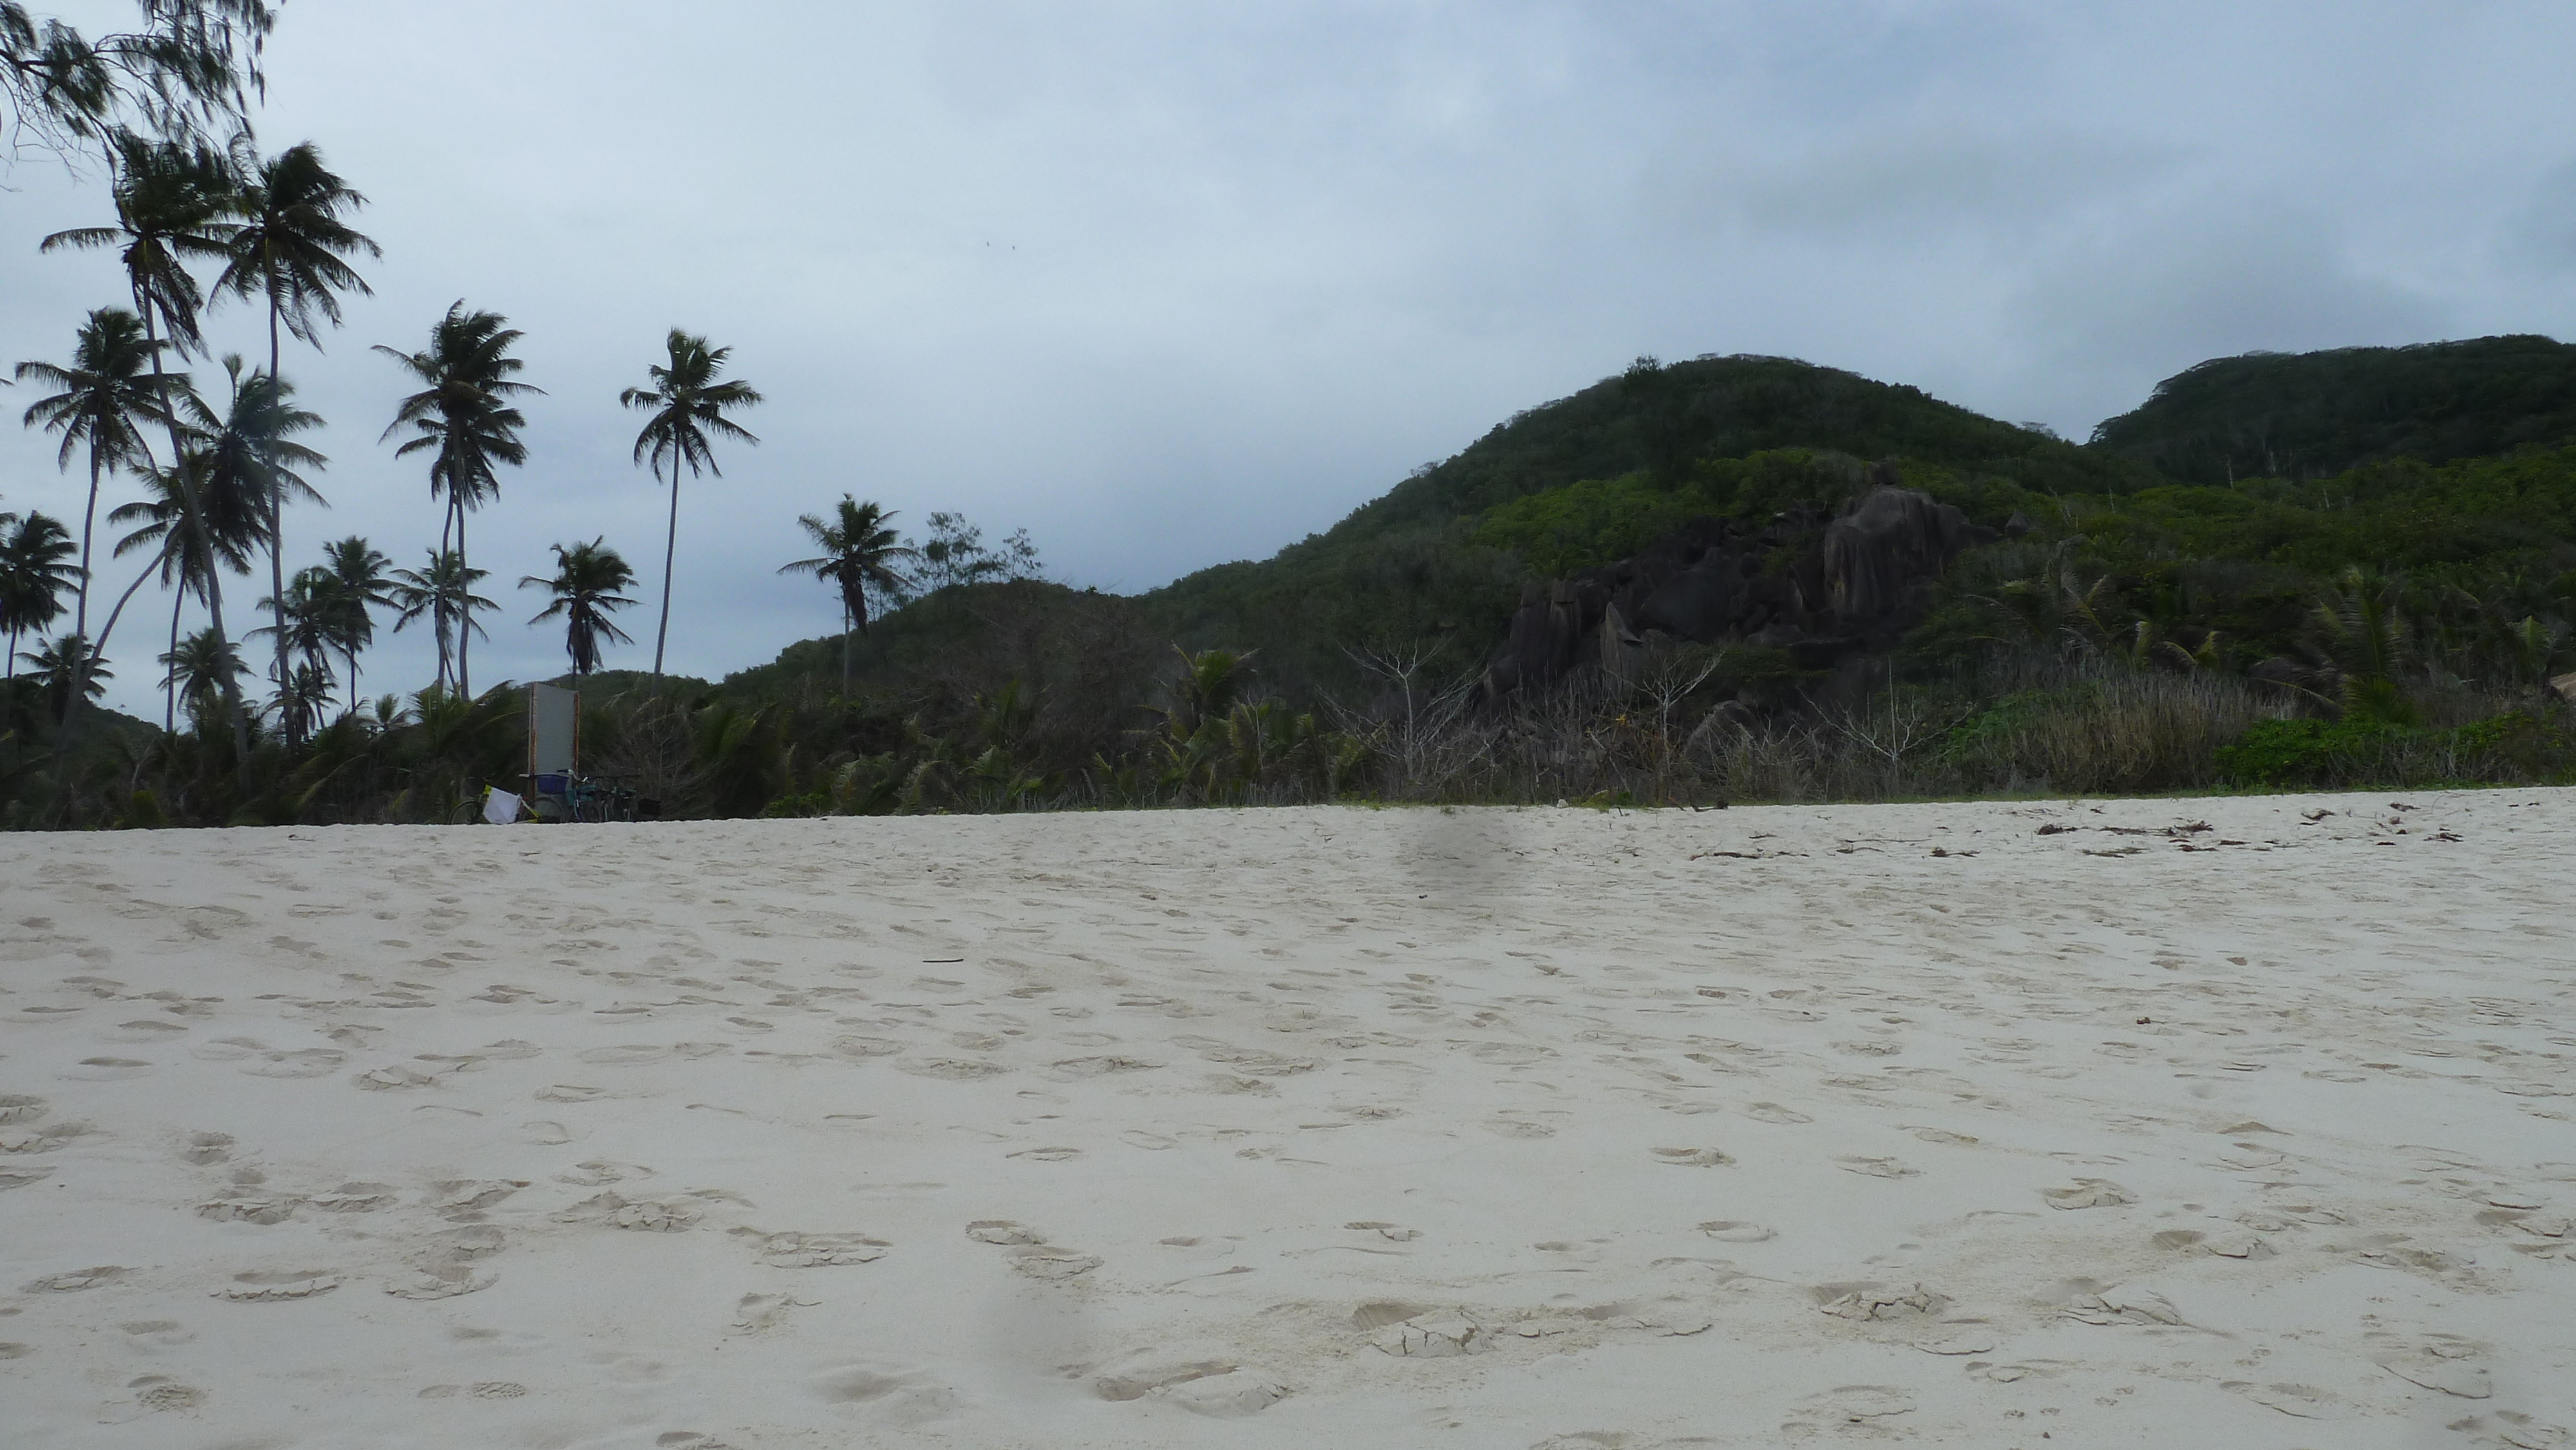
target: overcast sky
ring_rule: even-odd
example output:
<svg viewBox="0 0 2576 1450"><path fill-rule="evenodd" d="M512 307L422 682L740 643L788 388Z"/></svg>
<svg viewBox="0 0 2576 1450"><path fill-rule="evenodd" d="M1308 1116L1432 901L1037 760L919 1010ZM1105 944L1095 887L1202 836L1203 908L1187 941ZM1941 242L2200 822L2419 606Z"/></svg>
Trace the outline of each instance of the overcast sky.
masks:
<svg viewBox="0 0 2576 1450"><path fill-rule="evenodd" d="M1000 533L1027 526L1063 581L1133 592L1315 532L1515 411L1580 389L1642 354L1773 353L1846 368L2076 437L2209 355L2576 329L2576 10L2557 0L2128 3L1812 0L1795 3L985 3L291 0L272 44L263 147L311 139L372 202L359 222L387 251L326 354L288 354L304 403L329 418L328 509L289 516L290 569L353 531L413 565L438 533L422 467L377 442L404 383L373 343L413 348L458 297L526 330L530 459L476 521L474 558L505 607L475 658L478 684L563 669L561 634L526 628L551 543L602 536L658 582L665 493L628 459L639 418L617 407L674 324L710 335L769 401L744 418L764 442L721 450L724 478L684 483L671 665L715 677L838 625L825 588L772 570L804 552L796 519L850 491L920 520L944 507ZM26 156L0 192L0 360L65 358L82 314L125 297L111 254L37 256L43 234L109 219L104 188ZM39 434L0 428L0 507L79 517L79 493ZM159 624L120 624L111 703L155 718ZM424 684L432 656L416 630L371 655L371 689ZM238 305L215 314L217 348L259 351L257 314ZM648 665L655 586L624 620L641 641L610 663ZM130 6L38 4L93 23Z"/></svg>

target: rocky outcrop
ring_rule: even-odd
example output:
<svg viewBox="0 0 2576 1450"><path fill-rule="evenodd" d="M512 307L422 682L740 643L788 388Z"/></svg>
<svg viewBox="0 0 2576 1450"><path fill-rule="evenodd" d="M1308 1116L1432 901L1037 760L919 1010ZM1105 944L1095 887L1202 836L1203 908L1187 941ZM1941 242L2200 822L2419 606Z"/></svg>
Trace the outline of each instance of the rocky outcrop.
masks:
<svg viewBox="0 0 2576 1450"><path fill-rule="evenodd" d="M1739 642L1788 649L1805 668L1821 668L1854 651L1884 647L1921 619L1929 601L1929 585L1963 550L2001 537L1972 523L1957 509L1895 484L1893 470L1881 465L1870 469L1870 486L1830 520L1813 511L1791 511L1758 529L1720 517L1698 519L1626 560L1526 589L1505 641L1485 670L1482 693L1490 702L1593 668L1624 676L1659 637L1703 643Z"/></svg>

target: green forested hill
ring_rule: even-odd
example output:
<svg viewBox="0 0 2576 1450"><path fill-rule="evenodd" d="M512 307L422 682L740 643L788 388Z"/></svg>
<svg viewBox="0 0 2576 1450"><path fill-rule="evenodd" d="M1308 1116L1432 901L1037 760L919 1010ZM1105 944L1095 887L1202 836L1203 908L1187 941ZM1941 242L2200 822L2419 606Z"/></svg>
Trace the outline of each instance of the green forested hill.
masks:
<svg viewBox="0 0 2576 1450"><path fill-rule="evenodd" d="M2316 479L2380 460L2404 457L2431 463L2576 442L2576 347L2539 336L2516 335L2392 348L2352 348L2293 355L2261 353L2206 361L2159 384L2146 404L2100 424L2093 437L2094 450L2136 461L2183 481L2213 485L2254 478Z"/></svg>
<svg viewBox="0 0 2576 1450"><path fill-rule="evenodd" d="M1491 651L1526 578L1555 561L1480 539L1476 526L1491 509L1591 481L1632 478L1636 487L1696 509L1729 460L1799 449L1860 460L1901 457L2038 493L2126 493L2164 481L2133 461L1974 413L1908 387L1784 358L1734 355L1663 365L1647 360L1565 398L1517 414L1442 463L1425 468L1333 526L1265 561L1228 563L1185 577L1141 600L1149 617L1190 647L1220 644L1259 649L1266 675L1296 695L1357 684L1350 648L1438 649L1454 669ZM1636 532L1631 519L1610 524L1620 539Z"/></svg>

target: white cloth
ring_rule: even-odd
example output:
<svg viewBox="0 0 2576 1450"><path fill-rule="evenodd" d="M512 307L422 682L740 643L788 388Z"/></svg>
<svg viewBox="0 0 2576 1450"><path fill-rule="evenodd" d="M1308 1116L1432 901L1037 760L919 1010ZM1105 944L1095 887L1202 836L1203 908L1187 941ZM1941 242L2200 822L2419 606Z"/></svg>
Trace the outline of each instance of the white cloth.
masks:
<svg viewBox="0 0 2576 1450"><path fill-rule="evenodd" d="M522 807L521 798L515 794L494 788L487 788L484 806L484 819L491 824L514 824L518 818Z"/></svg>

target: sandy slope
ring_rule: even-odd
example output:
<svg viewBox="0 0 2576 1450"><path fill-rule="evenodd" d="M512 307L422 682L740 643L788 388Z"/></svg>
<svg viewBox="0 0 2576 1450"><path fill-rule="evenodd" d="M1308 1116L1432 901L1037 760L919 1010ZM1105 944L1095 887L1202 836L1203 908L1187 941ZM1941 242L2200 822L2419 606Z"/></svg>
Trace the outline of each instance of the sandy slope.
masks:
<svg viewBox="0 0 2576 1450"><path fill-rule="evenodd" d="M2576 791L2386 797L1637 814L1321 810L568 828L316 829L0 839L0 1440L26 1447L1341 1446L1602 1449L1892 1441L1969 1446L2562 1446L2576 1422Z"/></svg>

